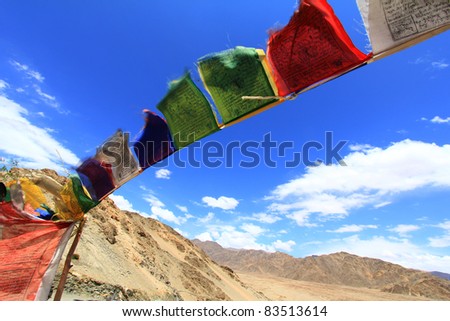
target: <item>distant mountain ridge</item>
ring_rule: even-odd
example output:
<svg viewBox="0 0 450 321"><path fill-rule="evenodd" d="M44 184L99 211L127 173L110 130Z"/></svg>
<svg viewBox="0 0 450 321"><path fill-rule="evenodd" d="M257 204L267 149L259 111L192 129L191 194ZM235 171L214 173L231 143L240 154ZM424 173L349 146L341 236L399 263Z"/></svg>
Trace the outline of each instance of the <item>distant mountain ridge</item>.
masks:
<svg viewBox="0 0 450 321"><path fill-rule="evenodd" d="M447 280L450 280L450 274L445 273L437 271L436 271L429 272L433 275Z"/></svg>
<svg viewBox="0 0 450 321"><path fill-rule="evenodd" d="M239 272L266 274L289 279L350 286L357 287L375 288L386 292L426 297L439 300L450 300L450 281L435 276L430 273L406 268L399 265L372 258L362 257L343 252L326 255L296 258L281 252L270 253L256 250L246 250L226 249L214 242L209 241L203 242L196 239L192 242L201 248L216 262Z"/></svg>

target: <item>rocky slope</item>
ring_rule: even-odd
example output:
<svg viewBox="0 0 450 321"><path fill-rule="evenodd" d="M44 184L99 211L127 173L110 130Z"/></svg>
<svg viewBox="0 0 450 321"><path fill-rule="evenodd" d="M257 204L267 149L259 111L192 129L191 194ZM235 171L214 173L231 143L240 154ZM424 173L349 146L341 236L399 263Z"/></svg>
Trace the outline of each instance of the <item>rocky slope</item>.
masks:
<svg viewBox="0 0 450 321"><path fill-rule="evenodd" d="M193 242L204 250L212 259L221 264L240 272L265 274L289 279L347 286L379 289L385 292L403 294L440 300L450 300L450 282L426 272L406 268L377 259L362 257L343 252L327 255L296 258L280 252L268 253L263 251L247 250L225 249L215 242L202 242L195 239Z"/></svg>
<svg viewBox="0 0 450 321"><path fill-rule="evenodd" d="M150 218L146 218L138 214L119 210L112 200L106 199L88 213L86 223L79 243L72 260L72 265L63 297L97 300L113 299L118 300L267 300L265 296L242 283L234 272L215 263L199 248L170 227ZM38 171L21 169L13 169L12 174L16 177L31 177L44 174L64 185L66 178L58 176L56 172L49 170ZM57 276L54 283L54 288L59 280ZM69 240L66 253L71 244L72 240ZM64 264L64 254L60 269Z"/></svg>

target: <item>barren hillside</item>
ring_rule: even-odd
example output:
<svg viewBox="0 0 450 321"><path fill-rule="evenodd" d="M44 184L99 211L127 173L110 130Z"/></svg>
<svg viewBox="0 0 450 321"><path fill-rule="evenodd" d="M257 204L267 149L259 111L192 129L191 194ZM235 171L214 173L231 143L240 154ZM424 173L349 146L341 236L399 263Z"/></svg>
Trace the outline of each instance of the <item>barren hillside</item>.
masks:
<svg viewBox="0 0 450 321"><path fill-rule="evenodd" d="M194 240L195 244L202 248L215 261L242 273L274 276L288 279L346 286L378 289L390 293L402 294L441 300L450 300L450 282L426 272L405 268L399 265L390 263L377 259L362 257L343 252L319 256L312 256L304 258L296 258L280 252L270 253L262 251L248 250L224 249L218 243Z"/></svg>
<svg viewBox="0 0 450 321"><path fill-rule="evenodd" d="M119 285L123 288L137 290L143 294L136 299L191 300L261 300L265 297L243 284L233 272L216 264L201 250L170 227L150 218L145 218L135 213L120 211L111 200L106 200L89 214L89 219L76 252L80 258L73 261L72 274L80 279L87 277L106 284Z"/></svg>
<svg viewBox="0 0 450 321"><path fill-rule="evenodd" d="M109 198L87 213L87 221L73 259L71 273L65 289L65 297L101 300L110 299L135 300L266 300L266 297L243 284L232 270L220 266L211 260L203 251L170 227L150 218L146 218L138 214L121 211ZM47 170L38 171L21 169L16 169L12 172L18 177L29 177L39 175L43 173L63 184L66 178L57 175L55 171ZM72 243L70 239L66 252ZM65 263L61 261L60 268ZM55 285L59 278L55 278Z"/></svg>

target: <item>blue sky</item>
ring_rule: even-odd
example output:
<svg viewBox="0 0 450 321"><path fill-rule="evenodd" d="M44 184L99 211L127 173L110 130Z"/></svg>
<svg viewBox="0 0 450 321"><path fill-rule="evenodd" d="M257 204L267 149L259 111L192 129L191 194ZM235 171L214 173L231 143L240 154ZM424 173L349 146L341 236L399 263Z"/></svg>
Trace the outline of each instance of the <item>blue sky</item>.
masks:
<svg viewBox="0 0 450 321"><path fill-rule="evenodd" d="M252 168L240 168L240 162L249 158L235 150L230 164L212 168L205 166L201 148L186 148L175 155L185 161L191 151L201 166L177 166L172 155L165 167L151 168L116 191L112 197L121 208L135 211L158 219L176 229L187 237L214 240L227 247L283 251L297 257L343 251L386 260L413 268L450 272L450 129L449 52L450 34L446 32L415 46L352 72L249 119L203 139L201 143L216 141L225 147L232 142L262 142L267 133L276 142L292 142L294 148L283 157L272 154L276 167L262 163ZM141 110L145 107L157 112L154 106L165 96L168 82L191 70L197 82L195 61L204 55L240 45L265 49L269 30L286 24L296 7L296 1L47 1L43 2L1 0L0 6L0 124L2 131L0 154L2 160L17 159L23 167L54 168L63 174L94 153L96 147L119 128L129 132L133 138L143 125ZM347 167L336 164L328 166L286 168L285 163L307 143L312 141L325 145L326 132L332 132L334 146L340 141L347 142L340 152ZM357 47L366 52L368 43L355 2L335 0L330 3ZM309 160L325 159L325 150L312 150ZM263 159L267 155L262 147L253 150Z"/></svg>

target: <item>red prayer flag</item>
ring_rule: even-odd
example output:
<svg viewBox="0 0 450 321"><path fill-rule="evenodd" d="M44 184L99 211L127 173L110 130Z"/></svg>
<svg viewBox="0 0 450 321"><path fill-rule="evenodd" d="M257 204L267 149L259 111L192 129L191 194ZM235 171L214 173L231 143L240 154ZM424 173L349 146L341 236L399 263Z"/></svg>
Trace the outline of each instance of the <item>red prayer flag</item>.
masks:
<svg viewBox="0 0 450 321"><path fill-rule="evenodd" d="M58 265L75 223L63 222L57 222L42 220L17 209L10 203L0 202L0 301L47 300Z"/></svg>
<svg viewBox="0 0 450 321"><path fill-rule="evenodd" d="M281 96L285 96L297 92L325 79L342 74L364 63L371 58L372 54L365 55L355 47L333 10L326 0L303 0L288 24L282 29L271 34L268 44L268 60L273 69L275 82Z"/></svg>

